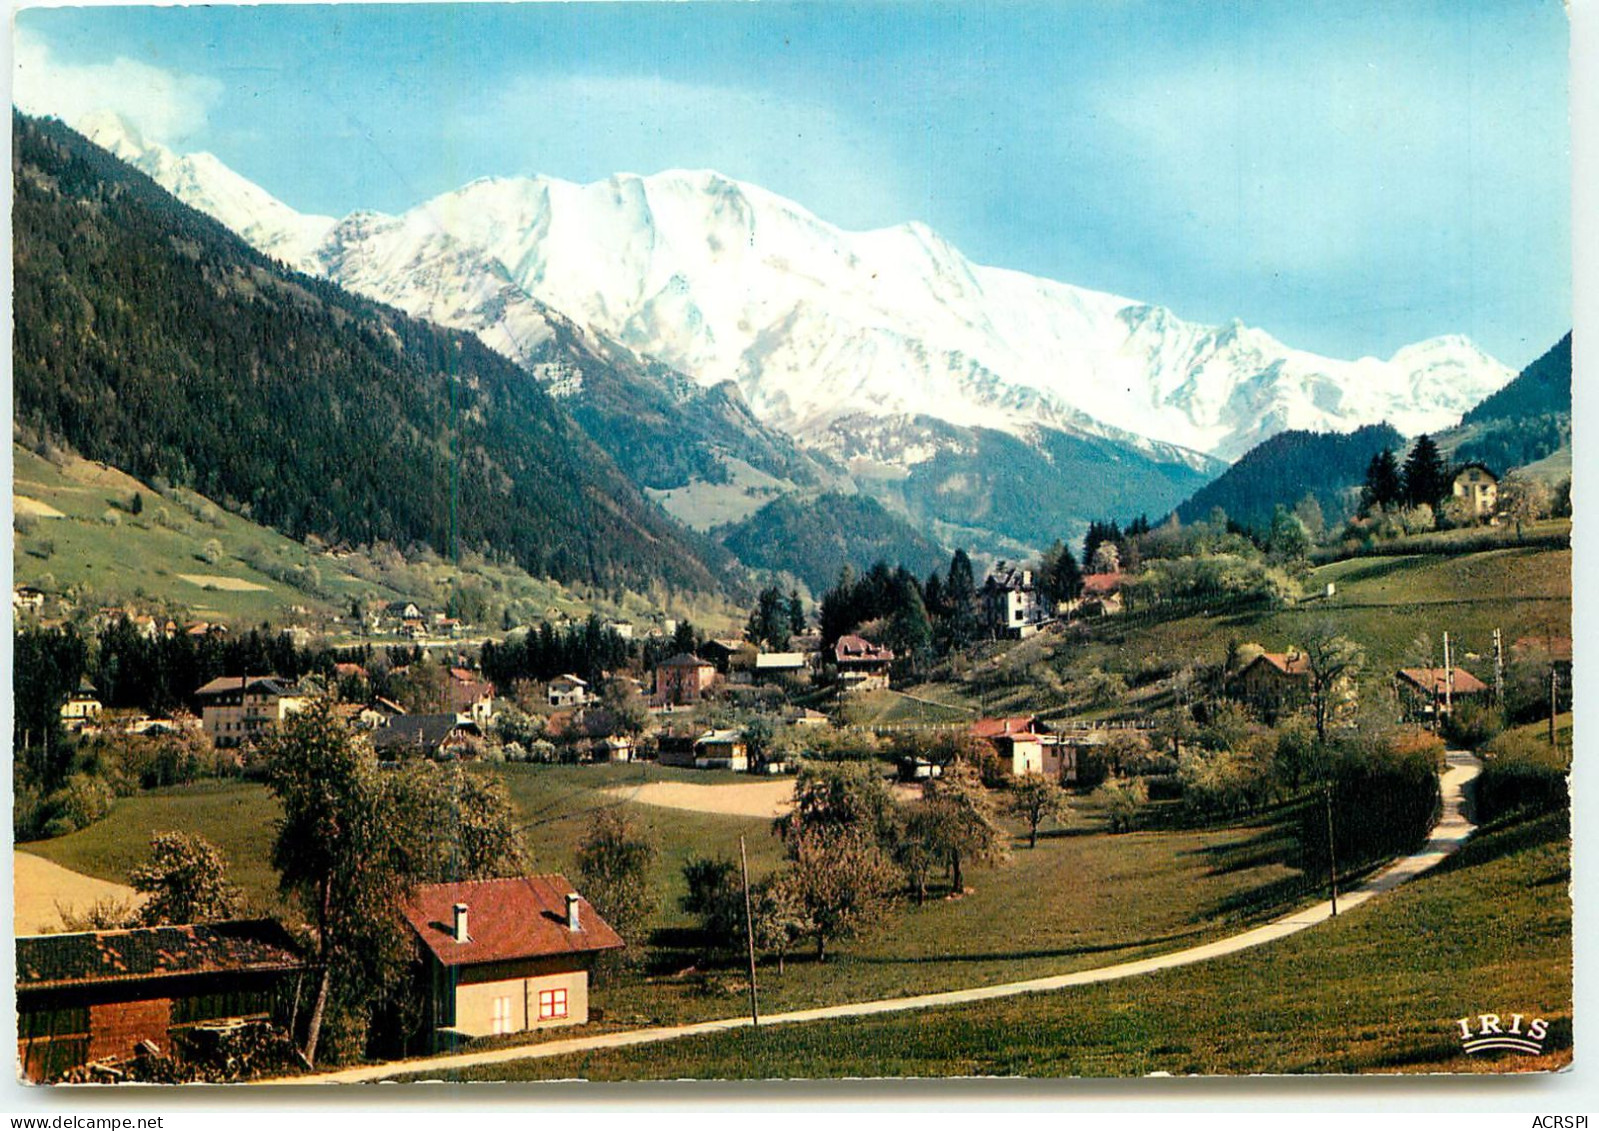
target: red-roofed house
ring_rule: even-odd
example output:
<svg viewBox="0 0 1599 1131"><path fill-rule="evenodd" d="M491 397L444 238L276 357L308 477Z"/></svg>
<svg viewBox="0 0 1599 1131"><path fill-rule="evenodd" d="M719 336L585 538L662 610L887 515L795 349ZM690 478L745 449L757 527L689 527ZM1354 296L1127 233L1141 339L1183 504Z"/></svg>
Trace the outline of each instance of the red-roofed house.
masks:
<svg viewBox="0 0 1599 1131"><path fill-rule="evenodd" d="M1426 721L1450 715L1455 702L1461 699L1473 699L1487 694L1487 686L1468 671L1456 667L1451 669L1437 668L1401 668L1395 675L1395 684L1406 719Z"/></svg>
<svg viewBox="0 0 1599 1131"><path fill-rule="evenodd" d="M1014 777L1044 774L1044 745L1053 745L1053 737L1039 733L1038 721L1035 717L983 718L973 724L972 732L977 738L987 741L1007 763Z"/></svg>
<svg viewBox="0 0 1599 1131"><path fill-rule="evenodd" d="M494 716L493 699L496 689L492 683L478 678L476 674L466 669L451 667L448 685L450 708L465 721L470 721L481 727L487 727Z"/></svg>
<svg viewBox="0 0 1599 1131"><path fill-rule="evenodd" d="M846 692L889 688L889 671L894 658L893 650L878 646L857 635L844 635L839 638L832 651L841 690Z"/></svg>
<svg viewBox="0 0 1599 1131"><path fill-rule="evenodd" d="M1269 723L1282 715L1308 705L1311 699L1312 683L1309 660L1302 652L1290 651L1286 653L1262 653L1234 676L1231 685L1233 696L1255 708Z"/></svg>
<svg viewBox="0 0 1599 1131"><path fill-rule="evenodd" d="M1126 576L1120 572L1083 575L1081 592L1073 607L1074 611L1095 615L1106 615L1119 613L1124 610L1121 589Z"/></svg>
<svg viewBox="0 0 1599 1131"><path fill-rule="evenodd" d="M474 1038L587 1023L589 971L598 955L623 948L623 942L561 874L546 874L500 879L421 885L402 911L417 939L423 965L421 981L425 994L425 1026L431 1031Z"/></svg>

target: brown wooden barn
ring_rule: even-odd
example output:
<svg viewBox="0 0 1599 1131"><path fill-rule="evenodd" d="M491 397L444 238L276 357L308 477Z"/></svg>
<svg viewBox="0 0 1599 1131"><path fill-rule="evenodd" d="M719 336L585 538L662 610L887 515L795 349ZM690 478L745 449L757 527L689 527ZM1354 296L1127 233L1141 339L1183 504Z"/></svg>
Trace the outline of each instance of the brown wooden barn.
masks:
<svg viewBox="0 0 1599 1131"><path fill-rule="evenodd" d="M146 1042L162 1055L173 1055L174 1039L188 1029L237 1020L287 1022L304 964L283 926L270 919L21 937L16 940L19 1061L28 1080L45 1081L90 1063L113 1063L134 1058Z"/></svg>

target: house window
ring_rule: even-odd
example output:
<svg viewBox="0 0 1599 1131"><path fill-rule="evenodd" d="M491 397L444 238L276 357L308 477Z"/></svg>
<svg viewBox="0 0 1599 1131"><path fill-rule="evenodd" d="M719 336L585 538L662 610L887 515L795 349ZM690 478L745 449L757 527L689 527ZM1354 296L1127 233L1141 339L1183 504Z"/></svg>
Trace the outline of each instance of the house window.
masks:
<svg viewBox="0 0 1599 1131"><path fill-rule="evenodd" d="M539 1020L562 1019L568 1017L568 991L564 988L544 990L539 991Z"/></svg>
<svg viewBox="0 0 1599 1131"><path fill-rule="evenodd" d="M492 1033L497 1035L511 1032L511 999L509 995L493 998L492 1025Z"/></svg>

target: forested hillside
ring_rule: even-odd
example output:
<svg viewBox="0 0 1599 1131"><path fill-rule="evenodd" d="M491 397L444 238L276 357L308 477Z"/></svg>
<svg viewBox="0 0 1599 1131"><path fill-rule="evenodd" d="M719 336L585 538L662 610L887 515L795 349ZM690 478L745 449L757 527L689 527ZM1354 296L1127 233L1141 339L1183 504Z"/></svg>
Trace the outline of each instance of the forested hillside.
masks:
<svg viewBox="0 0 1599 1131"><path fill-rule="evenodd" d="M1396 430L1385 424L1366 426L1347 434L1288 431L1267 440L1245 454L1219 478L1200 489L1177 509L1178 517L1186 523L1205 518L1216 506L1240 524L1263 530L1270 525L1275 505L1293 506L1307 494L1313 494L1329 522L1336 521L1347 509L1348 490L1360 486L1371 457L1386 448L1402 452L1406 441Z"/></svg>
<svg viewBox="0 0 1599 1131"><path fill-rule="evenodd" d="M1523 370L1515 379L1463 415L1461 424L1470 424L1502 419L1535 416L1547 413L1570 413L1572 405L1572 335L1568 332L1561 340Z"/></svg>
<svg viewBox="0 0 1599 1131"><path fill-rule="evenodd" d="M860 573L879 560L902 565L919 577L943 564L948 555L903 519L869 496L830 493L808 501L789 495L773 501L747 519L720 532L727 547L752 568L788 572L803 581L817 595L831 586L846 563Z"/></svg>
<svg viewBox="0 0 1599 1131"><path fill-rule="evenodd" d="M446 554L467 548L513 560L534 574L618 586L719 590L729 558L721 548L682 529L646 499L533 379L467 334L445 331L280 267L146 178L58 123L14 116L15 415L32 430L138 476L186 485L298 538L313 534L331 542L426 544Z"/></svg>
<svg viewBox="0 0 1599 1131"><path fill-rule="evenodd" d="M1440 445L1457 463L1482 462L1499 474L1543 460L1571 442L1572 371L1572 334L1568 335L1521 372L1514 380L1465 414L1459 427L1439 436Z"/></svg>

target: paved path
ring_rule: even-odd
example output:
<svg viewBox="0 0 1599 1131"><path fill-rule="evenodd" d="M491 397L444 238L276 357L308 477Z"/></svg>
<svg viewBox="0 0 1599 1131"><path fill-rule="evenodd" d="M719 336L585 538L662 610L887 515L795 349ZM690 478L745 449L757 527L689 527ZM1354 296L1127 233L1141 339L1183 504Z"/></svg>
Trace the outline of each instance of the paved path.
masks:
<svg viewBox="0 0 1599 1131"><path fill-rule="evenodd" d="M762 1016L762 1026L883 1014L980 1001L1111 981L1198 963L1243 951L1298 933L1331 917L1330 902L1323 902L1291 913L1260 927L1213 942L1154 957L1072 973L988 986L899 998L859 1002ZM400 1075L424 1074L428 1079L445 1079L459 1069L651 1043L748 1027L748 1016L697 1023L585 1036L512 1047L390 1062L277 1081L273 1083L349 1083L378 1081ZM1478 772L1481 764L1467 752L1451 752L1441 782L1442 812L1429 840L1417 853L1396 860L1369 879L1338 897L1340 915L1435 867L1459 848L1475 828L1462 811L1463 788Z"/></svg>

